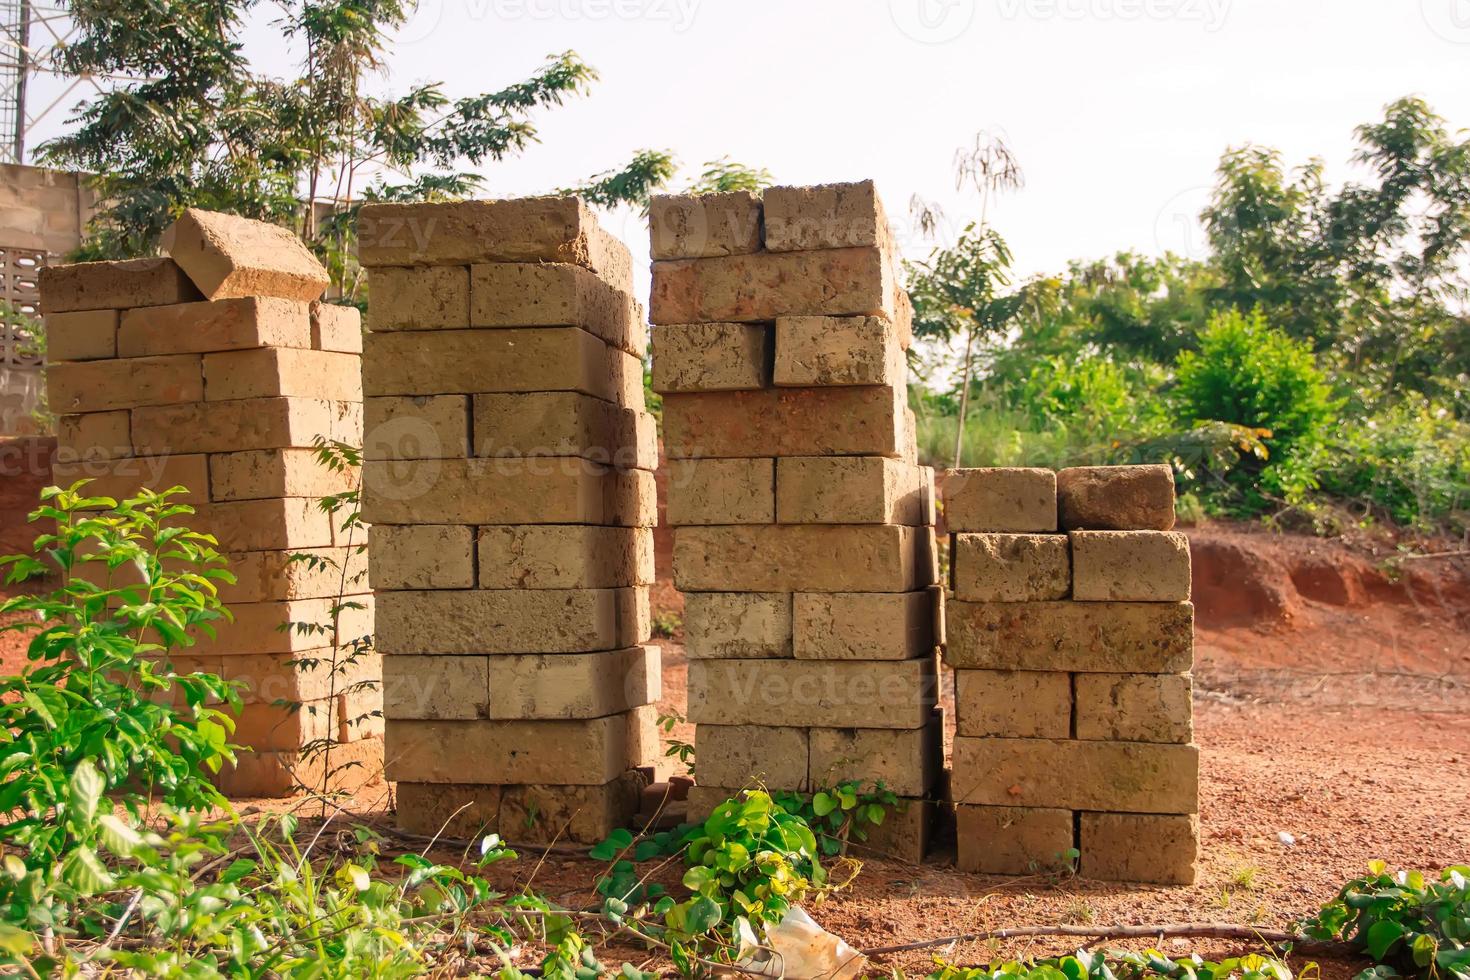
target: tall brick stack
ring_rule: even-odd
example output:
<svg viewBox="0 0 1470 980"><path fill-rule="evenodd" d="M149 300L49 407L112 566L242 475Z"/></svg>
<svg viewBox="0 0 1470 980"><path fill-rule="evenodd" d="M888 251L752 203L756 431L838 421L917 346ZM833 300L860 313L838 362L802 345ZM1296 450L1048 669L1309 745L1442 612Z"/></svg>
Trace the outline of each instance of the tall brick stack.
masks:
<svg viewBox="0 0 1470 980"><path fill-rule="evenodd" d="M1198 750L1191 742L1193 633L1188 542L1174 526L1174 484L1167 465L1067 469L967 469L949 473L944 489L946 525L951 533L952 599L947 607L947 662L955 669L957 726L950 786L957 809L959 866L966 871L1019 875L1063 863L1072 849L1080 851L1080 873L1091 878L1158 883L1191 883L1197 848Z"/></svg>
<svg viewBox="0 0 1470 980"><path fill-rule="evenodd" d="M92 478L88 493L122 498L144 487L159 490L182 484L197 512L190 526L215 535L238 581L219 589L235 620L173 659L182 667L217 673L245 684L245 702L234 740L254 750L221 776L222 788L234 795L287 795L296 785L323 786L326 758L301 749L329 736L344 744L334 751L331 768L354 760L364 765L338 772L353 780L376 770L381 748L378 695L357 685L377 677L378 665L370 655L334 676L332 651L372 633L370 596L350 597L369 608L343 612L334 637L280 629L288 622L327 624L344 582L365 592L364 564L337 523L318 508L317 498L350 489L353 480L319 465L313 451L317 436L355 444L361 439L360 326L357 310L316 302L329 282L325 270L292 234L269 224L190 209L164 239L170 257L54 266L41 270L41 298L49 341L48 385L51 407L59 415L56 483ZM311 554L336 564L292 561L292 554Z"/></svg>
<svg viewBox="0 0 1470 980"><path fill-rule="evenodd" d="M576 198L366 206L360 219L360 262L369 269L370 309L364 366L366 401L365 516L371 523L371 579L377 598L378 648L383 655L388 777L398 781L398 820L412 831L467 836L485 828L525 840L597 841L636 814L647 766L657 757L653 705L660 693L660 653L652 646L648 588L653 580L655 430L643 399L644 316L632 296L631 257Z"/></svg>
<svg viewBox="0 0 1470 980"><path fill-rule="evenodd" d="M938 595L933 529L933 472L918 465L905 383L912 310L895 280L892 239L873 185L869 182L746 193L657 197L653 204L653 386L664 398L664 444L669 470L668 522L675 526L674 578L685 597L690 720L696 723L697 783L689 804L694 818L744 787L813 792L848 779L879 781L911 802L872 841L873 847L911 858L922 856L942 757L935 694Z"/></svg>

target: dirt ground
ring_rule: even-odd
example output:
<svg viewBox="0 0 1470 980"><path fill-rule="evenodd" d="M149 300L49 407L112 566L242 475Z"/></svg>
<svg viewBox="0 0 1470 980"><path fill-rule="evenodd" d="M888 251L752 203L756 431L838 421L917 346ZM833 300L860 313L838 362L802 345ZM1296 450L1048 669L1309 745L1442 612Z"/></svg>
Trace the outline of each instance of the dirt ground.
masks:
<svg viewBox="0 0 1470 980"><path fill-rule="evenodd" d="M1395 542L1381 535L1330 541L1232 524L1189 529L1194 557L1197 607L1196 739L1201 749L1201 874L1191 887L1122 886L1059 878L1004 879L958 873L941 844L922 866L870 859L852 886L811 910L818 923L860 948L903 943L978 930L1044 924L1150 924L1215 921L1282 929L1333 896L1338 885L1378 857L1393 867L1433 870L1470 860L1470 564L1462 556L1397 562ZM498 875L506 885L533 881L537 889L568 904L586 903L598 863L555 853L538 860L529 855ZM874 960L874 972L927 973L936 954L954 963L977 964L1002 956L1057 954L1073 949L1074 941L1041 940L1000 944L965 943ZM11 551L34 534L18 525L43 476L9 471L0 482L0 538ZM678 631L663 643L665 712L683 712L685 660ZM1238 942L1170 940L1164 953L1221 955L1250 948ZM682 603L667 581L655 589L655 610L674 626ZM357 804L368 819L385 820L390 799L385 788L363 793ZM1318 958L1325 978L1351 977L1364 963ZM0 634L0 667L13 669L23 656L14 636Z"/></svg>

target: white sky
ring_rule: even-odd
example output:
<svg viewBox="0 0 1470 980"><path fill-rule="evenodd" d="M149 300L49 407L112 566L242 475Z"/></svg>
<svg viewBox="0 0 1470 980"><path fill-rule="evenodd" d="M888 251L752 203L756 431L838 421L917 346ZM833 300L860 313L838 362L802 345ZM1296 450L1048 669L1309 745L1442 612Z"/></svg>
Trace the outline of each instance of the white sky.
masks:
<svg viewBox="0 0 1470 980"><path fill-rule="evenodd" d="M391 55L391 75L375 85L385 93L413 82L442 79L454 98L522 80L551 53L573 48L603 76L590 96L538 117L543 142L522 158L486 168L493 197L544 191L622 164L640 147L675 150L689 180L703 161L722 156L769 169L780 184L875 178L895 223L903 226L912 194L936 200L956 219L971 217L976 202L953 191L952 156L981 129L1003 131L1025 171L1027 187L993 205L990 219L1010 241L1021 274L1059 271L1069 259L1099 257L1119 250L1199 252L1202 239L1194 222L1223 149L1248 141L1278 147L1293 165L1320 154L1334 179L1345 176L1353 126L1380 117L1382 105L1402 95L1420 93L1456 128L1470 123L1470 0L425 0ZM289 69L262 15L251 41L262 71L283 74ZM646 231L637 215L623 214L607 222L640 255L646 255ZM922 257L929 245L909 238L907 257ZM35 136L56 133L61 116L53 116Z"/></svg>

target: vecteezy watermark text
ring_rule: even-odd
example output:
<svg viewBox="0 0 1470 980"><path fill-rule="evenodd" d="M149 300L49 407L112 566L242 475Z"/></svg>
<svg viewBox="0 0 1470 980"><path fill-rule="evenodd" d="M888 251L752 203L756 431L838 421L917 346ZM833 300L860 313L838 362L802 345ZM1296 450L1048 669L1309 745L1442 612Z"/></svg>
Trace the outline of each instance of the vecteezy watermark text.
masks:
<svg viewBox="0 0 1470 980"><path fill-rule="evenodd" d="M997 12L1004 20L1029 19L1040 20L1057 19L1077 21L1089 20L1108 21L1168 20L1201 23L1207 32L1219 31L1228 16L1232 0L995 0Z"/></svg>

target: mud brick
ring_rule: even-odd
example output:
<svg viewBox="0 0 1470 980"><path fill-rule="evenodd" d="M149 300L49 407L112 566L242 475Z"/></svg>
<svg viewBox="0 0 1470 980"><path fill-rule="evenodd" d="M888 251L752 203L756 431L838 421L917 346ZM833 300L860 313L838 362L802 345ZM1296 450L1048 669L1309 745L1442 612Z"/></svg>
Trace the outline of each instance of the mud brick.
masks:
<svg viewBox="0 0 1470 980"><path fill-rule="evenodd" d="M301 448L312 447L317 436L354 445L362 438L362 405L356 402L281 397L205 403L196 399L193 404L135 409L132 414L131 434L139 454L232 452L247 449Z"/></svg>
<svg viewBox="0 0 1470 980"><path fill-rule="evenodd" d="M932 580L922 555L921 529L892 526L751 525L745 526L679 528L675 535L673 564L676 585L681 591L826 592L908 592L927 586Z"/></svg>
<svg viewBox="0 0 1470 980"><path fill-rule="evenodd" d="M487 330L454 330L412 333L379 333L366 336L362 368L364 391L367 396L559 391L578 391L631 407L641 407L642 365L636 357L612 349L584 330L564 327Z"/></svg>
<svg viewBox="0 0 1470 980"><path fill-rule="evenodd" d="M904 660L933 654L937 644L933 593L927 590L901 593L801 593L794 596L793 644L795 658L807 660Z"/></svg>
<svg viewBox="0 0 1470 980"><path fill-rule="evenodd" d="M169 660L179 672L201 672L213 674L238 685L242 704L272 704L282 701L296 702L317 701L341 695L365 683L375 683L382 677L381 658L370 653L352 655L351 651L322 648L294 653L288 658L277 654L213 654L201 655L170 653Z"/></svg>
<svg viewBox="0 0 1470 980"><path fill-rule="evenodd" d="M367 591L368 556L358 548L328 547L314 549L238 552L227 555L229 569L236 579L234 583L218 583L220 600L228 605L279 600L327 598L337 596L345 586L348 591ZM310 560L292 559L298 554L307 556Z"/></svg>
<svg viewBox="0 0 1470 980"><path fill-rule="evenodd" d="M776 519L783 524L893 524L918 525L926 523L926 489L932 478L930 471L905 461L875 456L851 457L783 457L776 462Z"/></svg>
<svg viewBox="0 0 1470 980"><path fill-rule="evenodd" d="M952 601L946 604L947 633L946 663L957 669L978 668L1088 672L1170 673L1188 671L1193 663L1193 606L1189 603L977 603Z"/></svg>
<svg viewBox="0 0 1470 980"><path fill-rule="evenodd" d="M399 721L388 728L385 747L386 775L389 780L441 783L484 783L600 786L643 764L647 736L643 729L652 725L655 709L648 707L621 714L590 720L534 720L506 721L490 725L480 722Z"/></svg>
<svg viewBox="0 0 1470 980"><path fill-rule="evenodd" d="M1198 808L1198 747L1191 745L1170 745L1150 743L969 737L959 736L954 739L952 793L956 802L1001 806L1026 806L1133 813L1195 813Z"/></svg>
<svg viewBox="0 0 1470 980"><path fill-rule="evenodd" d="M357 488L356 474L335 470L322 463L313 449L273 449L211 455L209 461L211 498L219 502L274 497L308 497L316 499L349 492Z"/></svg>
<svg viewBox="0 0 1470 980"><path fill-rule="evenodd" d="M811 787L808 781L809 748L807 728L788 727L700 724L695 731L695 749L700 779L711 785L728 786L761 786L769 790L806 791Z"/></svg>
<svg viewBox="0 0 1470 980"><path fill-rule="evenodd" d="M482 262L571 263L593 270L610 285L632 294L632 258L626 247L599 226L591 210L580 197L547 197L426 204L369 204L361 209L358 226L360 263L369 268L391 265L469 265Z"/></svg>
<svg viewBox="0 0 1470 980"><path fill-rule="evenodd" d="M282 654L312 650L329 642L341 645L373 633L373 596L356 596L344 601L360 608L343 608L336 619L334 636L332 608L338 601L335 597L239 604L229 607L234 621L210 623L217 634L212 639L198 629L192 631L198 638L191 650L199 655ZM293 628L287 629L288 624L313 624L327 627L327 633L305 633Z"/></svg>
<svg viewBox="0 0 1470 980"><path fill-rule="evenodd" d="M831 787L849 780L856 780L868 786L881 782L887 790L901 796L924 797L937 785L943 762L942 717L937 711L923 728L908 730L857 728L814 728L810 730L809 785L814 788ZM705 759L699 756L700 774L704 773Z"/></svg>
<svg viewBox="0 0 1470 980"><path fill-rule="evenodd" d="M409 833L462 839L497 832L524 843L541 844L557 842L598 843L619 827L628 827L636 817L640 795L646 779L638 772L628 772L602 786L512 786L399 783L397 789L398 826Z"/></svg>
<svg viewBox="0 0 1470 980"><path fill-rule="evenodd" d="M363 517L366 522L392 524L435 523L475 525L522 524L606 524L622 526L652 526L655 520L653 475L645 471L614 472L582 459L498 459L403 461L366 460L363 469Z"/></svg>
<svg viewBox="0 0 1470 980"><path fill-rule="evenodd" d="M51 364L47 369L46 378L50 408L59 413L68 414L107 411L123 408L166 405L202 401L204 397L204 379L200 357L189 355L139 358Z"/></svg>
<svg viewBox="0 0 1470 980"><path fill-rule="evenodd" d="M377 648L381 654L495 655L533 653L574 653L624 649L646 642L652 633L647 588L632 589L423 591L388 592L379 594Z"/></svg>
<svg viewBox="0 0 1470 980"><path fill-rule="evenodd" d="M500 812L504 787L497 785L423 783L400 781L396 787L396 826L405 832L423 836L456 839L469 839L500 832Z"/></svg>
<svg viewBox="0 0 1470 980"><path fill-rule="evenodd" d="M770 389L755 391L672 394L664 397L664 437L666 458L852 455L901 456L905 447L903 391L883 386L815 389Z"/></svg>
<svg viewBox="0 0 1470 980"><path fill-rule="evenodd" d="M1195 882L1199 831L1197 816L1103 813L1081 813L1080 818L1080 872L1083 877L1101 880L1189 886Z"/></svg>
<svg viewBox="0 0 1470 980"><path fill-rule="evenodd" d="M1033 468L973 468L947 471L944 485L944 508L945 524L950 533L969 532L1045 533L1058 531L1056 475L1052 470Z"/></svg>
<svg viewBox="0 0 1470 980"><path fill-rule="evenodd" d="M364 400L364 458L374 460L410 460L452 458L465 458L469 456L470 397L465 395L439 395L419 397L399 396L370 397Z"/></svg>
<svg viewBox="0 0 1470 980"><path fill-rule="evenodd" d="M305 302L269 297L244 297L210 302L196 302L130 310L122 314L117 340L118 356L127 357L222 352L268 347L311 348L310 306Z"/></svg>
<svg viewBox="0 0 1470 980"><path fill-rule="evenodd" d="M347 401L362 401L361 360L357 355L310 350L267 348L254 350L207 354L203 357L206 397L210 401L284 396Z"/></svg>
<svg viewBox="0 0 1470 980"><path fill-rule="evenodd" d="M53 463L53 478L58 485L67 486L81 479L91 479L85 491L87 495L109 497L118 501L135 496L144 488L161 491L177 486L184 486L190 492L171 498L176 503L202 504L210 500L210 484L207 458L198 454L173 456L144 456L107 460L63 462L59 459ZM186 516L180 519L182 523L190 524Z"/></svg>
<svg viewBox="0 0 1470 980"><path fill-rule="evenodd" d="M200 299L201 293L171 258L144 258L140 259L42 266L38 273L40 307L44 314L87 310L121 309L182 303Z"/></svg>
<svg viewBox="0 0 1470 980"><path fill-rule="evenodd" d="M1074 816L1071 810L1027 807L961 805L956 807L958 852L956 866L959 870L971 873L1006 875L1028 875L1063 869L1071 864L1070 852L1074 846Z"/></svg>
<svg viewBox="0 0 1470 980"><path fill-rule="evenodd" d="M762 203L760 197L746 190L714 194L653 195L650 206L651 254L654 260L702 258L759 252L762 241Z"/></svg>
<svg viewBox="0 0 1470 980"><path fill-rule="evenodd" d="M371 331L466 329L470 326L470 269L466 266L438 266L434 267L377 267L369 271L370 302L368 309L367 327Z"/></svg>
<svg viewBox="0 0 1470 980"><path fill-rule="evenodd" d="M236 727L230 741L258 751L298 750L311 743L340 736L341 725L339 699L301 703L298 708L259 703L244 705L235 718Z"/></svg>
<svg viewBox="0 0 1470 980"><path fill-rule="evenodd" d="M696 660L688 665L688 718L697 724L760 725L774 717L821 718L828 726L843 727L917 729L927 724L936 698L936 679L934 662L922 660L870 663L751 660Z"/></svg>
<svg viewBox="0 0 1470 980"><path fill-rule="evenodd" d="M998 533L967 533L955 535L952 557L954 594L957 599L968 601L1006 602L1030 602L1064 599L1071 592L1071 573L1068 542L1065 536Z"/></svg>
<svg viewBox="0 0 1470 980"><path fill-rule="evenodd" d="M419 524L398 526L374 523L369 532L369 548L370 578L374 589L381 591L402 590L469 589L475 586L474 529L466 526Z"/></svg>
<svg viewBox="0 0 1470 980"><path fill-rule="evenodd" d="M958 735L1063 739L1070 738L1073 712L1072 680L1070 674L1055 672L976 670L955 671L957 730Z"/></svg>
<svg viewBox="0 0 1470 980"><path fill-rule="evenodd" d="M652 390L661 393L670 393L761 389L770 383L771 329L768 324L717 322L661 325L653 329Z"/></svg>
<svg viewBox="0 0 1470 980"><path fill-rule="evenodd" d="M1185 601L1191 597L1191 564L1188 538L1183 533L1150 531L1072 531L1070 535L1073 560L1073 597L1080 601Z"/></svg>
<svg viewBox="0 0 1470 980"><path fill-rule="evenodd" d="M316 501L303 498L280 498L253 501L219 502L196 506L196 513L189 518L189 525L193 530L213 535L219 543L219 551L227 552L270 551L324 548L333 546L332 518L320 510Z"/></svg>
<svg viewBox="0 0 1470 980"><path fill-rule="evenodd" d="M621 469L655 469L657 460L656 433L651 416L645 419L639 411L576 392L538 392L521 394L478 394L473 399L474 454L483 457L579 457Z"/></svg>
<svg viewBox="0 0 1470 980"><path fill-rule="evenodd" d="M471 266L469 326L482 328L571 326L581 328L617 348L641 358L649 342L642 312L629 292L616 288L580 266L570 264L492 263Z"/></svg>
<svg viewBox="0 0 1470 980"><path fill-rule="evenodd" d="M309 306L309 318L311 334L311 348L318 350L361 354L363 349L363 331L361 313L354 307L313 301Z"/></svg>
<svg viewBox="0 0 1470 980"><path fill-rule="evenodd" d="M355 792L380 780L384 762L384 740L379 737L365 737L334 746L329 761L321 752L269 751L239 753L235 764L222 770L216 782L222 792L233 798L259 797L276 798L294 795L302 787L318 792Z"/></svg>
<svg viewBox="0 0 1470 980"><path fill-rule="evenodd" d="M478 537L479 589L554 589L617 588L652 585L655 579L652 529L577 525L508 526L481 527Z"/></svg>
<svg viewBox="0 0 1470 980"><path fill-rule="evenodd" d="M763 194L765 221L765 247L772 252L786 252L813 249L835 249L856 246L891 247L891 232L874 183L866 181L800 187L788 186L766 188Z"/></svg>
<svg viewBox="0 0 1470 980"><path fill-rule="evenodd" d="M382 690L384 716L390 720L471 721L489 718L490 692L490 656L390 656L383 658ZM506 657L511 661L519 661L517 657Z"/></svg>
<svg viewBox="0 0 1470 980"><path fill-rule="evenodd" d="M895 315L899 291L890 257L878 248L846 248L829 250L758 254L654 262L650 313L653 324L671 324L726 321L747 322L770 321L786 315Z"/></svg>
<svg viewBox="0 0 1470 980"><path fill-rule="evenodd" d="M1078 674L1075 680L1076 712L1076 737L1080 739L1175 743L1188 743L1193 735L1192 679L1187 674Z"/></svg>
<svg viewBox="0 0 1470 980"><path fill-rule="evenodd" d="M1064 469L1057 473L1060 523L1063 529L1120 530L1171 530L1175 521L1175 485L1171 466L1163 464L1104 467L1084 467Z"/></svg>
<svg viewBox="0 0 1470 980"><path fill-rule="evenodd" d="M667 523L673 526L757 524L772 524L776 518L776 464L773 459L675 459L668 464Z"/></svg>
<svg viewBox="0 0 1470 980"><path fill-rule="evenodd" d="M792 657L792 595L784 593L691 593L685 596L684 622L687 655L692 659L788 659Z"/></svg>
<svg viewBox="0 0 1470 980"><path fill-rule="evenodd" d="M132 455L132 441L130 431L130 413L124 410L117 411L58 416L57 424L57 460L89 460L122 458Z"/></svg>
<svg viewBox="0 0 1470 980"><path fill-rule="evenodd" d="M874 316L857 317L789 316L776 319L775 339L774 383L778 386L906 385L907 363L896 329L888 319Z"/></svg>
<svg viewBox="0 0 1470 980"><path fill-rule="evenodd" d="M47 356L50 363L107 359L117 356L119 313L115 310L90 310L47 314L45 318Z"/></svg>
<svg viewBox="0 0 1470 980"><path fill-rule="evenodd" d="M162 248L177 262L206 298L214 300L250 296L272 296L305 301L316 300L331 282L328 273L295 234L285 228L259 221L190 207L163 233Z"/></svg>

